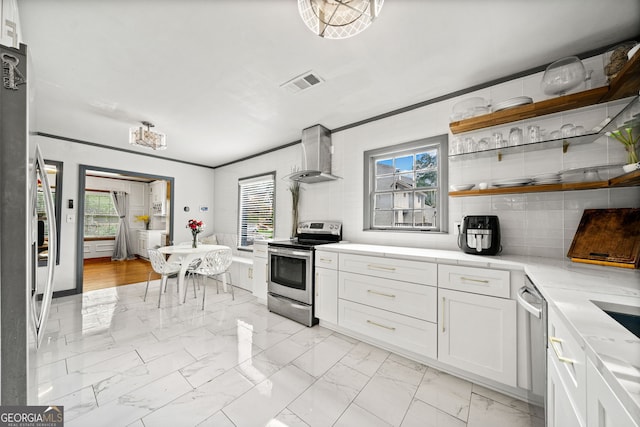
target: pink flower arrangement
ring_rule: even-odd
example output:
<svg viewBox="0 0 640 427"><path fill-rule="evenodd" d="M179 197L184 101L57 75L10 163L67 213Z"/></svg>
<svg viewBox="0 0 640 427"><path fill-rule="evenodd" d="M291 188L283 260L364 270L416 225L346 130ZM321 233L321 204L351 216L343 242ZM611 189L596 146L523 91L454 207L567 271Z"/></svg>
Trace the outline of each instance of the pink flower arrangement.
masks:
<svg viewBox="0 0 640 427"><path fill-rule="evenodd" d="M199 221L195 219L190 219L188 222L187 226L191 231L194 237L199 233L202 232L202 231L205 226L203 222L204 221Z"/></svg>
<svg viewBox="0 0 640 427"><path fill-rule="evenodd" d="M193 248L196 248L198 243L197 240L197 234L201 233L204 226L204 225L203 221L199 221L194 219L190 219L188 222L187 227L191 230L193 238L192 245Z"/></svg>

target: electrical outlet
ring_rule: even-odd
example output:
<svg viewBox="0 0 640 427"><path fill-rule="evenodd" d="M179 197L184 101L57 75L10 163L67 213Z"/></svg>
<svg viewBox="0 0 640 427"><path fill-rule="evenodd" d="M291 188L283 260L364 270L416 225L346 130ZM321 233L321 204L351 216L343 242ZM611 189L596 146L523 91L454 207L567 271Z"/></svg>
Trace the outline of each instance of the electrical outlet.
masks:
<svg viewBox="0 0 640 427"><path fill-rule="evenodd" d="M455 230L457 230L458 234L461 230L461 221L454 221L454 226Z"/></svg>

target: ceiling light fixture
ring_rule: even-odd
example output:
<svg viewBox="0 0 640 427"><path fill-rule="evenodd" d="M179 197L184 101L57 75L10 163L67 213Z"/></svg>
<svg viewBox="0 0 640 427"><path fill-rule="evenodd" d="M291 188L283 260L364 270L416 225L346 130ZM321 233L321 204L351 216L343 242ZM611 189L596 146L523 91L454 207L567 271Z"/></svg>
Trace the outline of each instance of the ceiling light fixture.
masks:
<svg viewBox="0 0 640 427"><path fill-rule="evenodd" d="M143 121L141 126L137 128L131 128L129 142L131 145L135 145L156 150L163 150L167 148L166 143L166 136L162 133L151 131L151 128L155 126L151 123L146 121ZM146 125L146 129L142 127Z"/></svg>
<svg viewBox="0 0 640 427"><path fill-rule="evenodd" d="M299 12L303 20L309 29L321 37L333 39L344 39L355 35L366 29L380 13L384 0L298 0L298 6Z"/></svg>

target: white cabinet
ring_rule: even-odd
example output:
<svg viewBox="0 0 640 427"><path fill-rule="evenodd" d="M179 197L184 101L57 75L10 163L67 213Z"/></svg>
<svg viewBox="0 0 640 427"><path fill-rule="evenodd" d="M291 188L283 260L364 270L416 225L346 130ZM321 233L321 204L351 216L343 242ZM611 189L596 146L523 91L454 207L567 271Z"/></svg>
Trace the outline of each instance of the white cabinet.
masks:
<svg viewBox="0 0 640 427"><path fill-rule="evenodd" d="M547 405L546 409L547 427L584 427L584 423L580 419L561 378L560 372L556 364L557 363L551 349L549 349L547 360Z"/></svg>
<svg viewBox="0 0 640 427"><path fill-rule="evenodd" d="M321 320L335 324L338 324L338 273L336 269L320 268L316 266L315 271L315 316Z"/></svg>
<svg viewBox="0 0 640 427"><path fill-rule="evenodd" d="M627 411L598 371L593 363L589 360L587 363L587 382L588 386L587 391L587 426L592 427L638 427L638 424Z"/></svg>
<svg viewBox="0 0 640 427"><path fill-rule="evenodd" d="M257 298L259 302L266 304L267 296L268 273L267 264L267 251L268 245L266 241L255 241L253 247L253 295Z"/></svg>
<svg viewBox="0 0 640 427"><path fill-rule="evenodd" d="M161 239L161 234L165 232L162 230L138 230L137 249L137 254L145 259L148 258L148 249L156 248L162 246Z"/></svg>
<svg viewBox="0 0 640 427"><path fill-rule="evenodd" d="M334 324L338 324L338 254L333 252L329 252L317 250L314 257L315 262L314 269L314 290L315 294L314 303L314 315L320 320Z"/></svg>
<svg viewBox="0 0 640 427"><path fill-rule="evenodd" d="M511 386L516 386L517 353L516 348L516 302L512 300L443 289L438 289L439 304L438 323L438 360L462 369Z"/></svg>
<svg viewBox="0 0 640 427"><path fill-rule="evenodd" d="M150 209L153 215L166 215L166 210L167 188L166 181L158 180L150 183Z"/></svg>

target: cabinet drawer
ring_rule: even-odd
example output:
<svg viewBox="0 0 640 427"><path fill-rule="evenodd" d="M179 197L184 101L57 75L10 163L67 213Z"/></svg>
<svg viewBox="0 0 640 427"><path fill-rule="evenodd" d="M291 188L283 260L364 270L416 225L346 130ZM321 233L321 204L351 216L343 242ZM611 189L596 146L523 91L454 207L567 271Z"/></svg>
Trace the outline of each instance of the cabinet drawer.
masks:
<svg viewBox="0 0 640 427"><path fill-rule="evenodd" d="M267 254L268 246L267 242L254 242L253 249L253 256L259 258L267 258Z"/></svg>
<svg viewBox="0 0 640 427"><path fill-rule="evenodd" d="M437 307L437 288L428 286L345 272L341 272L339 279L339 297L344 299L374 307L436 323Z"/></svg>
<svg viewBox="0 0 640 427"><path fill-rule="evenodd" d="M349 254L340 254L339 261L340 271L345 271L409 282L433 285L437 284L437 265L425 262L403 260L378 257Z"/></svg>
<svg viewBox="0 0 640 427"><path fill-rule="evenodd" d="M548 317L548 350L549 358L553 360L558 370L560 378L566 389L568 395L582 420L586 419L586 356L584 350L570 332L568 327L555 311L550 307Z"/></svg>
<svg viewBox="0 0 640 427"><path fill-rule="evenodd" d="M438 265L438 286L443 288L505 298L510 298L510 274L508 271L449 265Z"/></svg>
<svg viewBox="0 0 640 427"><path fill-rule="evenodd" d="M435 359L437 344L437 329L435 324L409 317L340 299L339 304L339 325L343 327L368 336L374 339L405 349L409 351Z"/></svg>
<svg viewBox="0 0 640 427"><path fill-rule="evenodd" d="M334 270L338 268L338 253L321 251L316 251L315 256L315 266L322 268L334 269Z"/></svg>

